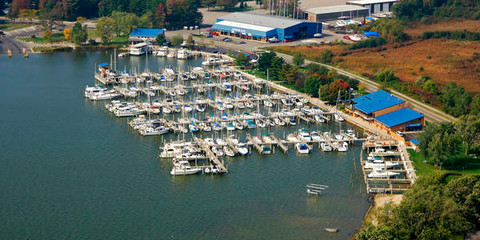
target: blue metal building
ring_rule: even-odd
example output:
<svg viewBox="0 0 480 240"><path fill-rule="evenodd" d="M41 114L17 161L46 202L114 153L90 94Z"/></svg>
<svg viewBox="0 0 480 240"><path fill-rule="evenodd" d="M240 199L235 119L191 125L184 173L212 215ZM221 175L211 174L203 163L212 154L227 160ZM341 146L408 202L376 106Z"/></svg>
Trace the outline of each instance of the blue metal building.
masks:
<svg viewBox="0 0 480 240"><path fill-rule="evenodd" d="M137 28L132 30L129 36L129 41L134 43L141 42L145 42L147 41L154 42L156 38L159 34L164 34L165 30L163 29L159 29L141 28Z"/></svg>
<svg viewBox="0 0 480 240"><path fill-rule="evenodd" d="M398 130L406 131L406 128L415 125L420 127L421 130L424 120L424 115L413 110L409 108L404 108L399 110L382 115L375 118L375 122L376 121L382 124L391 129L393 129L401 125L405 125Z"/></svg>
<svg viewBox="0 0 480 240"><path fill-rule="evenodd" d="M217 22L210 29L219 33L219 34L249 39L263 41L276 37L281 41L286 41L295 40L313 37L314 34L321 33L322 29L318 25L318 23L308 22L303 20L259 14L251 13L236 12L217 19Z"/></svg>
<svg viewBox="0 0 480 240"><path fill-rule="evenodd" d="M360 116L368 120L372 120L377 116L379 116L406 107L406 101L395 96L385 91L381 90L363 96L357 97L351 100L352 108L353 111Z"/></svg>

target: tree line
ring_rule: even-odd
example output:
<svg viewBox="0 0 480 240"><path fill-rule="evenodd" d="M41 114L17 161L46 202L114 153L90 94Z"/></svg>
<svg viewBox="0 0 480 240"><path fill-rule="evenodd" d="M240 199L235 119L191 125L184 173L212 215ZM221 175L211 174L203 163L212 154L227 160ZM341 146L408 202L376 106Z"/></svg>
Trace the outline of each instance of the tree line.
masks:
<svg viewBox="0 0 480 240"><path fill-rule="evenodd" d="M301 54L296 54L293 58L294 64L287 64L283 58L278 56L275 52L264 52L258 59L255 69L262 73L264 77L267 76L269 80L282 82L286 86L292 88L300 92L306 93L314 97L318 97L324 101L335 103L340 92L340 99L348 99L352 90L358 89L358 81L339 74L334 71L315 63L311 63L304 66L305 55ZM249 65L249 58L241 52L236 58L235 64L242 67Z"/></svg>
<svg viewBox="0 0 480 240"><path fill-rule="evenodd" d="M115 13L121 13L126 16L133 19L133 14L143 21L148 23L149 27L172 29L177 29L186 26L198 26L202 21L202 15L198 10L202 3L200 0L13 0L10 5L8 16L12 18L18 18L22 9L31 9L38 10L38 18L46 20L66 20L73 21L80 17L85 18L108 17L114 18ZM125 21L133 21L132 19L128 19Z"/></svg>
<svg viewBox="0 0 480 240"><path fill-rule="evenodd" d="M438 17L455 18L480 19L480 2L475 0L439 0L435 1L427 0L403 0L395 4L392 10L397 18L408 21L415 20L419 20L426 23L430 17L434 16Z"/></svg>
<svg viewBox="0 0 480 240"><path fill-rule="evenodd" d="M448 175L434 175L432 176L423 176L418 179L411 189L407 190L403 197L402 202L397 206L388 204L375 213L378 220L378 224L374 225L370 223L363 227L356 236L356 240L385 240L389 239L406 240L412 239L427 240L434 240L463 239L463 236L471 229L478 229L480 226L480 175L461 176L449 181Z"/></svg>
<svg viewBox="0 0 480 240"><path fill-rule="evenodd" d="M445 166L452 166L463 161L469 161L470 157L467 154L478 154L480 151L480 114L470 114L462 117L457 121L453 123L451 122L429 123L422 132L418 134L417 138L419 142L420 153L426 157L430 163L440 167Z"/></svg>

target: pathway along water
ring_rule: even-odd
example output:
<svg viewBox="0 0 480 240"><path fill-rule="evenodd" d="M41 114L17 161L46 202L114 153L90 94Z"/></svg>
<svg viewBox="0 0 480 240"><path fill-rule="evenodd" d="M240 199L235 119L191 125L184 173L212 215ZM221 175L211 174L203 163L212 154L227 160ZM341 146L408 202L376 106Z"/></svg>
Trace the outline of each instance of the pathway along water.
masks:
<svg viewBox="0 0 480 240"><path fill-rule="evenodd" d="M3 111L0 127L0 188L2 192L0 211L1 239L49 238L90 239L326 239L347 239L360 226L368 204L360 169L354 175L353 154L359 156L360 146L353 147L347 153L324 153L318 150L306 157L293 153L283 154L278 151L270 156L261 156L256 153L244 158L226 159L231 174L220 176L201 175L175 178L170 175L171 163L157 158L161 137L142 137L127 126L127 119L118 119L106 112L102 103L89 102L82 97L84 85L92 83L95 63L108 62L111 55L105 52L73 52L35 55L26 60L17 55L10 59L4 55L0 57L0 104ZM200 64L200 60L178 62L153 57L148 60L152 72L167 64L182 67ZM305 185L312 182L330 186L322 197L308 197L305 191ZM145 57L119 59L118 67L144 69ZM337 132L340 127L351 127L346 124L331 123L319 127ZM325 232L326 227L339 227L340 231L334 234Z"/></svg>

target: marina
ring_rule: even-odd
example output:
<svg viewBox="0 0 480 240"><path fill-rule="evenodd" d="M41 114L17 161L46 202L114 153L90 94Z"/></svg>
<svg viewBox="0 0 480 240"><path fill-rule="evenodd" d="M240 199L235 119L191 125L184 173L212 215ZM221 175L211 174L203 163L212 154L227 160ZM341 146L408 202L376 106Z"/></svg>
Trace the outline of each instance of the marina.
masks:
<svg viewBox="0 0 480 240"><path fill-rule="evenodd" d="M183 239L222 239L228 235L230 239L261 238L263 234L279 239L319 239L346 239L361 225L363 216L369 205L359 161L361 142L350 144L347 152L324 152L314 142L311 154L299 154L293 144L282 143L289 148L286 155L276 144L272 147L270 155L260 154L256 149L246 145L246 134L261 137L263 133L269 133L269 137L286 140L288 135L305 128L313 139L313 132L339 134L351 129L361 139L361 129L347 122L326 121L322 123L306 123L298 118L295 126L277 124L273 127L242 129L204 132L188 133L173 132L155 137L143 136L129 124L135 117L118 117L104 108L111 100L149 102L145 93L139 93L136 98L124 99L120 97L110 100L91 100L82 98L86 85L92 86L93 66L109 61L111 52L76 52L38 55L31 55L27 61L16 58L1 60L8 70L5 87L0 95L3 103L19 111L6 114L2 130L2 158L6 171L1 174L6 196L2 205L2 215L12 221L2 221L4 227L20 238L27 238L30 231L37 231L40 238L58 237L131 239L148 232L152 238L165 239L173 237ZM194 138L215 140L221 136L227 144L232 144L228 136L235 135L239 142L237 157L223 156L219 158L228 169L228 174L197 174L172 177L173 159L160 158L160 146L176 141L192 142ZM195 67L202 67L202 59L176 60L148 55L148 69L171 68L176 72L182 71L189 72ZM144 56L117 59L120 69L146 69L147 62ZM305 191L305 185L312 182L326 184L330 188L319 197L309 197ZM181 118L192 118L190 114L178 112L165 117L172 121ZM328 233L324 229L338 226L341 230L334 234ZM16 222L35 222L34 229ZM59 67L66 62L75 62L75 67ZM206 105L204 113L211 117L212 108ZM209 162L198 161L198 166L210 166ZM164 116L150 113L150 120ZM65 233L64 229L78 229L73 233ZM268 113L260 105L262 116ZM261 233L250 230L261 227ZM51 77L51 72L64 77ZM257 112L256 108L248 108L249 112ZM189 160L189 165L196 166L195 161ZM352 159L357 159L357 164L353 165ZM303 223L292 225L292 221ZM148 112L143 117L148 120ZM35 121L30 117L33 112Z"/></svg>

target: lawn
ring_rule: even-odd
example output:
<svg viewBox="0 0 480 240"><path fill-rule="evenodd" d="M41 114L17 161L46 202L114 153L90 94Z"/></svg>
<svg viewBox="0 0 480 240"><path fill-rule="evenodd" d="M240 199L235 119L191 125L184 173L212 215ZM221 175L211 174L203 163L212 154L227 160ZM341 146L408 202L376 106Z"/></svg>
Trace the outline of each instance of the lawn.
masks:
<svg viewBox="0 0 480 240"><path fill-rule="evenodd" d="M110 45L128 45L128 36L114 36L109 44ZM100 35L97 30L93 29L87 29L88 39L93 39L100 38Z"/></svg>
<svg viewBox="0 0 480 240"><path fill-rule="evenodd" d="M426 158L420 153L413 150L408 150L416 173L418 176L435 174L438 173L442 173L465 174L480 174L480 159L465 158L459 157L458 163L454 166L444 166L441 171L440 168L426 162Z"/></svg>
<svg viewBox="0 0 480 240"><path fill-rule="evenodd" d="M21 40L27 42L42 43L54 43L65 42L65 38L63 34L64 33L53 33L51 37L51 41L49 42L43 37L36 37L34 38L30 37L18 38Z"/></svg>
<svg viewBox="0 0 480 240"><path fill-rule="evenodd" d="M5 31L10 31L19 29L32 26L35 26L31 24L26 24L8 23L4 23L0 24L0 30Z"/></svg>

